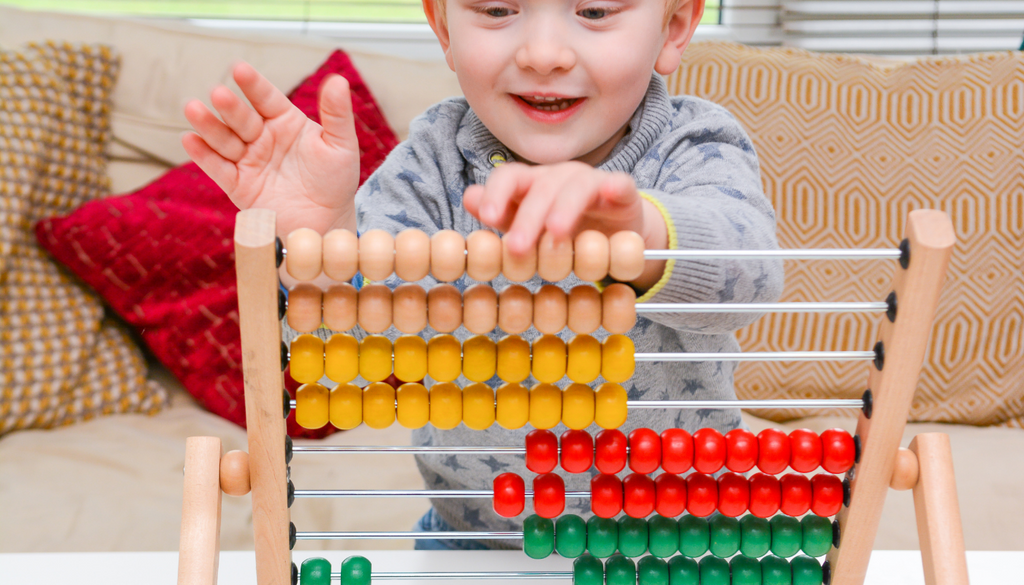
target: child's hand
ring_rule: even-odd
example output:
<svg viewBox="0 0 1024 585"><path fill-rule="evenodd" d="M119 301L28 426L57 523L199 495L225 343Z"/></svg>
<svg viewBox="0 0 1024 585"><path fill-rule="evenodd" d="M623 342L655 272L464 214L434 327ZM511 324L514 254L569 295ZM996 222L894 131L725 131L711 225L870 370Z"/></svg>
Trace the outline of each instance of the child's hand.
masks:
<svg viewBox="0 0 1024 585"><path fill-rule="evenodd" d="M233 77L250 103L251 108L224 86L216 87L211 94L211 102L220 115L220 120L200 101L194 100L186 104L185 115L198 133L187 133L182 138L182 144L189 155L227 194L239 209L254 207L273 209L277 214L279 231L284 234L304 225L323 233L334 226L355 230L354 196L359 180L359 152L354 127L348 83L342 76L329 76L320 87L319 104L322 127L310 120L265 78L245 62L234 66Z"/></svg>

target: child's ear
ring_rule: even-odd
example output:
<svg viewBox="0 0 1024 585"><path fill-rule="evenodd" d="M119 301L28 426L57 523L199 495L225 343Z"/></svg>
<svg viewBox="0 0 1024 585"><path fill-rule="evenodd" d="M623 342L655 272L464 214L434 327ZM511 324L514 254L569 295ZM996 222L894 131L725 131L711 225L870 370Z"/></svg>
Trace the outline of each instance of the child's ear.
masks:
<svg viewBox="0 0 1024 585"><path fill-rule="evenodd" d="M429 24L439 41L449 67L454 71L454 64L451 52L450 41L446 21L439 12L439 8L437 0L422 0L423 9Z"/></svg>
<svg viewBox="0 0 1024 585"><path fill-rule="evenodd" d="M669 17L669 21L666 26L667 37L655 64L655 71L662 75L669 75L678 68L683 52L691 40L695 30L702 17L705 4L704 0L680 0L675 12ZM431 0L423 0L427 2Z"/></svg>

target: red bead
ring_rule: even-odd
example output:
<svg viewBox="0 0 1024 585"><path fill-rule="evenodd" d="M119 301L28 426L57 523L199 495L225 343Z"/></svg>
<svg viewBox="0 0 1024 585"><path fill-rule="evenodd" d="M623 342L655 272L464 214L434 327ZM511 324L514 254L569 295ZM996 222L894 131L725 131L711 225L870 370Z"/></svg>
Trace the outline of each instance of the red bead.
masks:
<svg viewBox="0 0 1024 585"><path fill-rule="evenodd" d="M627 463L627 446L628 442L625 435L617 429L604 429L597 434L595 442L595 463L598 470L605 474L616 474L623 470Z"/></svg>
<svg viewBox="0 0 1024 585"><path fill-rule="evenodd" d="M789 437L784 433L776 429L764 429L758 436L758 468L765 474L778 474L782 472L788 467L790 459L790 446Z"/></svg>
<svg viewBox="0 0 1024 585"><path fill-rule="evenodd" d="M594 476L591 480L591 504L592 512L597 516L603 518L612 518L622 511L623 505L623 486L621 480L614 475L602 473Z"/></svg>
<svg viewBox="0 0 1024 585"><path fill-rule="evenodd" d="M660 515L671 518L682 515L686 508L687 500L687 494L686 481L679 476L671 473L663 473L654 480L656 491L656 510Z"/></svg>
<svg viewBox="0 0 1024 585"><path fill-rule="evenodd" d="M652 473L657 470L661 463L661 443L660 438L653 430L646 428L639 428L632 431L629 435L629 468L634 472L644 474Z"/></svg>
<svg viewBox="0 0 1024 585"><path fill-rule="evenodd" d="M513 473L502 473L494 478L493 486L494 490L493 503L495 512L500 516L509 518L517 516L522 513L525 507L525 483L521 476Z"/></svg>
<svg viewBox="0 0 1024 585"><path fill-rule="evenodd" d="M560 476L552 473L545 473L536 476L533 481L534 498L534 510L537 515L546 518L555 518L563 512L565 507L565 487L564 482Z"/></svg>
<svg viewBox="0 0 1024 585"><path fill-rule="evenodd" d="M813 513L819 516L827 517L837 514L843 505L844 495L844 490L842 482L837 476L828 474L817 474L810 480L812 493L810 509Z"/></svg>
<svg viewBox="0 0 1024 585"><path fill-rule="evenodd" d="M822 457L822 442L818 435L809 429L796 429L789 434L791 448L790 467L800 473L807 473L815 470L821 465Z"/></svg>
<svg viewBox="0 0 1024 585"><path fill-rule="evenodd" d="M758 441L756 436L750 431L743 429L735 429L725 434L726 447L727 451L725 465L731 472L746 473L756 465L758 456Z"/></svg>
<svg viewBox="0 0 1024 585"><path fill-rule="evenodd" d="M655 482L647 475L634 473L627 476L623 481L623 511L629 516L637 518L645 518L654 511L656 502L656 489Z"/></svg>
<svg viewBox="0 0 1024 585"><path fill-rule="evenodd" d="M749 510L752 515L762 518L769 518L779 511L781 504L781 487L779 479L774 476L758 473L749 478L750 498Z"/></svg>
<svg viewBox="0 0 1024 585"><path fill-rule="evenodd" d="M747 478L734 473L723 473L718 480L718 510L724 515L730 517L737 517L747 511L750 501L750 490Z"/></svg>
<svg viewBox="0 0 1024 585"><path fill-rule="evenodd" d="M781 495L781 500L780 511L786 515L796 517L803 515L810 509L812 494L810 480L805 476L797 474L786 474L780 479Z"/></svg>
<svg viewBox="0 0 1024 585"><path fill-rule="evenodd" d="M592 436L588 432L581 430L567 430L561 437L561 450L560 459L562 468L569 473L582 473L589 470L593 464L595 448Z"/></svg>
<svg viewBox="0 0 1024 585"><path fill-rule="evenodd" d="M692 515L700 517L705 517L714 512L717 506L718 498L718 493L717 484L714 478L700 473L693 473L687 479L687 509Z"/></svg>
<svg viewBox="0 0 1024 585"><path fill-rule="evenodd" d="M726 457L726 443L722 434L714 428L703 428L694 432L693 436L694 448L694 457L693 466L695 470L701 473L710 474L716 473L724 466Z"/></svg>
<svg viewBox="0 0 1024 585"><path fill-rule="evenodd" d="M679 474L684 473L692 467L694 456L694 444L692 436L684 429L673 428L661 432L662 454L662 468L666 473Z"/></svg>
<svg viewBox="0 0 1024 585"><path fill-rule="evenodd" d="M855 462L856 449L854 441L850 434L843 429L836 428L824 431L820 437L823 448L821 468L830 473L841 474L852 468Z"/></svg>
<svg viewBox="0 0 1024 585"><path fill-rule="evenodd" d="M554 433L547 430L535 429L527 434L525 438L526 456L526 465L529 470L535 473L548 473L554 470L558 462L558 441Z"/></svg>

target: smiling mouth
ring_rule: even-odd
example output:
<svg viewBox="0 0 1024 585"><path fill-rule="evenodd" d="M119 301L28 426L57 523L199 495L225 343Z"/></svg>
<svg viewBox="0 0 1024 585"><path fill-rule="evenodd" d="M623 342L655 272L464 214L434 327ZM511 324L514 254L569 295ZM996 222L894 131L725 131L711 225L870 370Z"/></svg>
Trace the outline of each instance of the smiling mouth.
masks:
<svg viewBox="0 0 1024 585"><path fill-rule="evenodd" d="M540 111L551 112L556 112L564 110L574 105L581 98L564 98L554 97L532 96L516 95L517 98L529 106Z"/></svg>

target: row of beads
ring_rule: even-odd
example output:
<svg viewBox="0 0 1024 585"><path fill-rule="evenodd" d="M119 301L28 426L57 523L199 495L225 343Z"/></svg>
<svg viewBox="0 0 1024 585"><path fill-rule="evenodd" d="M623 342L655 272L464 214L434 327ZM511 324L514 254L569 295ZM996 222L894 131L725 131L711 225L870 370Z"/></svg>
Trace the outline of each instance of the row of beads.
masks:
<svg viewBox="0 0 1024 585"><path fill-rule="evenodd" d="M340 565L340 585L370 585L371 581L372 567L370 561L364 557L358 556L353 556L345 559ZM299 573L298 584L303 585L331 585L331 564L326 558L312 557L303 561Z"/></svg>
<svg viewBox="0 0 1024 585"><path fill-rule="evenodd" d="M808 515L800 520L786 516L775 516L770 520L749 515L739 519L717 515L710 518L684 516L678 520L658 515L645 520L626 516L617 520L593 516L587 521L576 515L561 515L554 521L534 514L525 519L523 526L524 552L532 558L544 558L555 552L565 558L576 558L587 552L597 558L606 558L617 552L627 557L640 557L647 553L660 558L667 558L679 553L687 557L698 558L709 552L718 558L727 558L739 553L754 559L770 553L787 559L801 552L813 557L825 556L834 544L833 523L826 517Z"/></svg>
<svg viewBox="0 0 1024 585"><path fill-rule="evenodd" d="M383 281L393 273L406 282L416 282L430 275L442 282L453 282L465 273L472 279L483 282L490 281L502 274L512 282L524 282L536 275L550 282L563 281L572 271L581 280L598 282L610 275L615 280L629 282L640 276L644 267L644 239L634 232L619 232L609 237L599 231L587 230L577 235L574 242L556 245L550 235L543 236L534 250L522 257L512 256L500 237L489 231L475 231L465 238L453 230L442 230L429 237L420 230L404 230L395 237L382 230L370 230L358 237L347 230L332 230L322 237L314 230L303 228L288 234L286 268L293 278L302 281L314 281L322 272L335 281L349 281L357 272L374 281Z"/></svg>
<svg viewBox="0 0 1024 585"><path fill-rule="evenodd" d="M363 423L372 428L383 429L397 422L405 428L416 429L429 423L440 430L453 429L461 423L474 430L484 430L496 423L507 429L518 429L529 423L537 428L550 428L562 423L572 429L581 429L595 423L604 428L616 428L625 422L627 414L627 397L625 389L614 383L604 383L595 390L584 384L572 384L562 390L552 384L538 384L529 390L517 383L504 384L496 390L483 383L475 383L462 388L451 382L437 383L428 389L419 383L406 383L396 388L384 382L375 382L362 389L350 383L341 384L330 390L317 383L303 384L296 393L296 422L304 428L317 429L329 424L340 429L351 429Z"/></svg>
<svg viewBox="0 0 1024 585"><path fill-rule="evenodd" d="M287 322L290 327L301 333L316 331L322 324L333 331L347 331L358 325L370 333L382 333L392 325L404 333L418 333L429 326L440 333L450 333L463 324L469 332L477 334L489 333L497 327L510 334L522 333L533 325L540 333L557 334L567 327L575 333L588 334L603 326L609 333L626 333L636 324L636 294L632 288L622 283L613 283L600 292L591 285L578 285L567 292L554 285L543 285L535 295L522 285L510 285L497 294L491 286L480 284L471 286L462 293L453 285L437 285L426 291L417 284L403 284L392 290L383 284L367 284L357 291L351 284L334 284L325 292L311 283L299 283L291 289L288 299Z"/></svg>
<svg viewBox="0 0 1024 585"><path fill-rule="evenodd" d="M653 556L644 557L638 562L621 555L612 556L604 563L590 555L582 555L573 564L573 585L822 585L825 571L816 559L801 554L790 561L774 556L766 556L760 560L740 555L727 560L713 556L706 556L698 561L689 557L677 556L667 561Z"/></svg>
<svg viewBox="0 0 1024 585"><path fill-rule="evenodd" d="M796 429L787 435L775 429L766 429L756 436L746 429L735 429L724 435L712 428L702 428L691 434L683 429L668 429L659 435L650 429L640 428L632 431L628 438L620 431L612 429L602 431L594 437L582 430L568 430L558 440L551 431L535 430L527 434L525 442L527 468L536 473L550 473L558 463L568 473L584 473L596 464L599 471L606 474L617 474L628 465L632 471L643 474L652 473L660 467L670 473L683 473L692 469L703 474L714 474L723 468L743 474L756 466L764 473L775 475L789 468L801 473L813 472L820 467L830 473L841 474L852 468L855 458L855 442L845 429L830 429L819 435L807 429Z"/></svg>
<svg viewBox="0 0 1024 585"><path fill-rule="evenodd" d="M578 335L568 343L555 335L543 335L531 344L520 336L508 336L496 342L486 336L474 336L461 343L452 335L436 335L428 341L413 335L400 336L394 344L384 336L368 336L360 341L348 334L335 334L326 343L315 335L305 334L293 339L290 349L290 375L298 383L313 383L325 376L338 383L348 383L359 375L369 382L383 381L393 373L402 382L421 381L427 376L438 382L450 382L463 375L472 382L486 382L496 375L505 382L520 383L531 375L541 383L554 383L567 376L573 382L587 384L602 376L606 381L620 383L630 378L635 370L634 344L628 337L618 334L608 336L602 343L589 335Z"/></svg>

